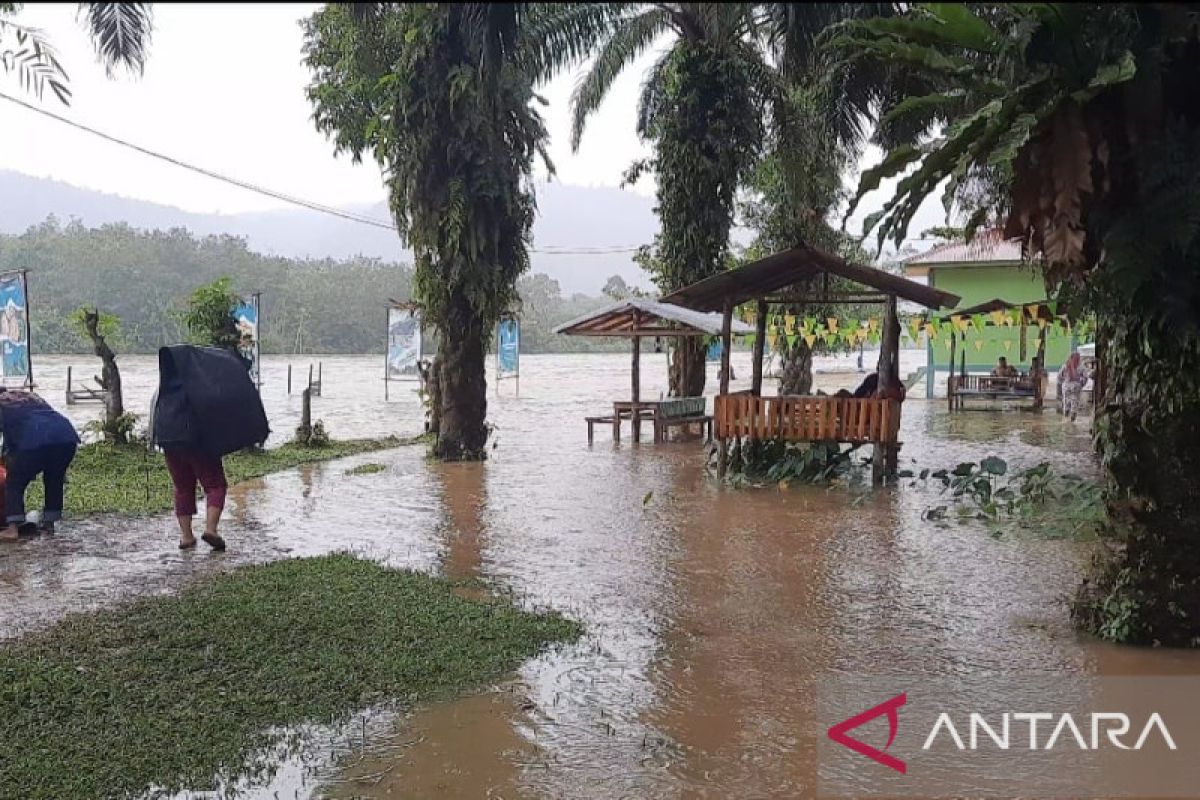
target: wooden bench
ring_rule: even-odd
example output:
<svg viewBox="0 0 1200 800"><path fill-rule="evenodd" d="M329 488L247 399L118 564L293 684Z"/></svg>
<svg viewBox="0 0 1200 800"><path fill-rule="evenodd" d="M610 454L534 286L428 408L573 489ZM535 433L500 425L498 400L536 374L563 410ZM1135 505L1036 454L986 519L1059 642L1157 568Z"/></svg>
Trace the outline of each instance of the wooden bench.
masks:
<svg viewBox="0 0 1200 800"><path fill-rule="evenodd" d="M706 430L708 440L712 440L713 428L713 417L706 414L706 399L702 396L667 400L659 402L654 422L654 434L655 442L667 442L671 427L688 427L697 423Z"/></svg>
<svg viewBox="0 0 1200 800"><path fill-rule="evenodd" d="M1037 402L1041 394L1034 387L1018 379L979 375L951 375L948 380L947 390L949 409L963 409L965 401L970 399L1001 400L1021 400L1028 399Z"/></svg>
<svg viewBox="0 0 1200 800"><path fill-rule="evenodd" d="M621 437L621 422L625 420L632 420L633 416L631 411L622 411L617 414L584 417L588 428L588 444L592 445L594 441L594 429L597 424L610 425L612 429L612 437L614 442L619 442ZM643 410L638 413L639 421L649 420L653 422L654 418L653 411Z"/></svg>

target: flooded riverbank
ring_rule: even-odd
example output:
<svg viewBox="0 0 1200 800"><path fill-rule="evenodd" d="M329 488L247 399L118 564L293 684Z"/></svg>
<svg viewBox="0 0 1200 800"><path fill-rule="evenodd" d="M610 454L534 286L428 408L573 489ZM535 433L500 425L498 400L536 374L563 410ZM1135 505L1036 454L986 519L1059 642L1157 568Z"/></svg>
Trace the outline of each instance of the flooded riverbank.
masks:
<svg viewBox="0 0 1200 800"><path fill-rule="evenodd" d="M487 464L430 465L416 447L266 477L232 491L227 558L175 551L170 518L75 520L58 536L0 551L1 636L44 624L68 610L112 602L131 593L167 591L230 565L346 549L392 564L482 581L531 605L553 607L584 622L588 632L580 644L527 663L513 682L481 695L426 707L376 729L372 747L334 760L286 761L273 783L250 790L252 797L813 797L815 790L814 684L825 674L889 670L933 677L993 671L1060 671L1082 675L1200 673L1200 659L1189 653L1122 649L1093 643L1072 633L1064 604L1092 553L1092 545L1026 536L993 537L980 525L934 527L921 519L937 490L902 487L860 495L841 488L730 490L714 485L700 444L612 445L603 432L589 449L582 419L628 393L628 358L607 356L525 356L519 398L511 381L488 389L497 446ZM1064 472L1094 472L1086 423L1012 409L948 414L942 402L911 401L904 405L902 461L937 468L998 453L1018 468L1049 460ZM368 360L326 359L326 393L313 406L337 437L414 433L420 409L409 387L384 404L380 365ZM287 431L299 400L282 394L278 366L268 360L264 393L275 431ZM665 388L665 370L646 368L642 392L653 397ZM821 376L824 388L854 387L858 374ZM377 474L347 476L348 467L370 461L386 466ZM749 364L734 359L741 387L748 383Z"/></svg>

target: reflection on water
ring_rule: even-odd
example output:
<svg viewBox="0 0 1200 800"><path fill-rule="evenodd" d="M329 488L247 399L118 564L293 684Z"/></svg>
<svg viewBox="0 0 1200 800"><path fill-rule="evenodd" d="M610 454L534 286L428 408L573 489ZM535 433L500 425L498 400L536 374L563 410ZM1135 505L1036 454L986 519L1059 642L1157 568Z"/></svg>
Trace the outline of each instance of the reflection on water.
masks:
<svg viewBox="0 0 1200 800"><path fill-rule="evenodd" d="M844 489L728 490L713 484L699 443L612 445L603 432L589 449L582 418L628 392L627 356L526 356L518 398L509 381L488 399L499 445L486 464L434 465L415 447L271 476L232 492L226 557L175 552L172 520L89 520L65 526L60 536L0 550L0 634L9 634L130 592L166 591L234 564L346 549L395 564L483 582L532 606L552 606L587 623L587 636L578 645L524 664L514 682L459 701L430 705L397 720L376 723L372 746L350 757L320 758L310 770L290 761L258 797L810 797L815 784L814 684L829 672L887 671L945 677L994 670L1058 670L1080 674L1200 673L1195 654L1114 648L1083 640L1070 631L1064 604L1091 552L1087 544L992 536L974 525L939 528L922 523L921 512L936 500L936 489L903 487L858 495ZM948 414L941 402L912 401L904 407L902 461L938 468L999 453L1018 469L1049 459L1062 471L1093 474L1087 426L1057 416L1002 409ZM415 395L395 391L386 405L371 361L325 359L326 395L313 403L339 436L416 432L420 414ZM280 367L266 361L267 403L276 430L289 430L297 407L277 383ZM665 370L648 363L642 387L648 397L665 389ZM387 466L378 474L347 476L347 467L370 460ZM854 374L820 376L827 390L858 383ZM742 360L734 363L744 389L751 370Z"/></svg>

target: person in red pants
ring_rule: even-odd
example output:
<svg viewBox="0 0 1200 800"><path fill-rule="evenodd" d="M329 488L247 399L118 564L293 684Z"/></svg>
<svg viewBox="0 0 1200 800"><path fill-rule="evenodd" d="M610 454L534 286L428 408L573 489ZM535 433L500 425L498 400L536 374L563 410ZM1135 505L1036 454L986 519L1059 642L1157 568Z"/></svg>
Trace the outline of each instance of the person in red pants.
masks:
<svg viewBox="0 0 1200 800"><path fill-rule="evenodd" d="M196 491L197 483L204 489L206 504L204 532L200 538L216 552L223 552L227 545L217 529L224 509L228 485L221 457L208 454L196 447L177 444L167 444L162 447L174 490L174 511L180 531L179 550L192 550L198 545L193 528L193 518L197 514ZM149 428L152 448L156 444L155 419L159 402L159 392L152 398Z"/></svg>
<svg viewBox="0 0 1200 800"><path fill-rule="evenodd" d="M197 542L193 532L193 517L197 514L196 491L197 483L204 489L206 508L204 532L200 538L215 551L225 551L225 543L217 530L225 504L227 482L221 458L186 448L164 448L167 467L174 487L174 510L181 533L179 548L186 550L196 547Z"/></svg>

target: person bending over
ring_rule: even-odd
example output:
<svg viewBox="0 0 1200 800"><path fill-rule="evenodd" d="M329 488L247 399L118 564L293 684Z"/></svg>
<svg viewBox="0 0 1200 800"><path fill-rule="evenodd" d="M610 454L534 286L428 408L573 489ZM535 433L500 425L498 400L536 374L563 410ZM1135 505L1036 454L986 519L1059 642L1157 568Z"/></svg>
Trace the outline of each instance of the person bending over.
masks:
<svg viewBox="0 0 1200 800"><path fill-rule="evenodd" d="M44 505L39 527L40 533L53 533L55 525L62 517L67 472L75 456L80 439L72 424L40 397L32 392L0 389L0 431L3 435L3 453L7 472L4 494L6 527L0 533L0 541L12 542L19 539L20 528L25 522L25 490L41 474L44 487Z"/></svg>

